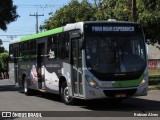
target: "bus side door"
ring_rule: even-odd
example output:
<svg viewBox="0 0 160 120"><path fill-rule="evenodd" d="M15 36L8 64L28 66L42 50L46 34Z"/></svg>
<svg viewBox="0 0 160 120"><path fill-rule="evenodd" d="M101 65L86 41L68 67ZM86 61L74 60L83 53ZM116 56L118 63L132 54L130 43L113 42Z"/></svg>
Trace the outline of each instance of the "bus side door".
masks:
<svg viewBox="0 0 160 120"><path fill-rule="evenodd" d="M45 70L44 67L45 63L46 49L46 38L42 38L38 40L37 41L37 68L38 82L38 89L45 89L44 80L45 71L44 73Z"/></svg>
<svg viewBox="0 0 160 120"><path fill-rule="evenodd" d="M72 89L73 95L78 97L82 97L83 93L82 76L82 51L79 46L80 42L80 37L75 37L71 36L75 33L73 33L71 35L70 33L71 41L71 59L70 57L72 67L71 70L71 77ZM75 34L76 33L80 33L76 31Z"/></svg>
<svg viewBox="0 0 160 120"><path fill-rule="evenodd" d="M9 78L10 82L14 84L15 85L21 86L21 84L18 77L18 64L19 50L19 44L17 43L18 44L14 44L10 45L10 58L11 60L9 64L9 75L10 77Z"/></svg>

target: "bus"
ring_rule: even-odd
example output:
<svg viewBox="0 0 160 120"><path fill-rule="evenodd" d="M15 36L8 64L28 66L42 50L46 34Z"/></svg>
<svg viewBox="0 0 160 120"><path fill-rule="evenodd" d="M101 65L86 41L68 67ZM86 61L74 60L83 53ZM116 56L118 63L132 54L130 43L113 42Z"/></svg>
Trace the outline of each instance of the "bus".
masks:
<svg viewBox="0 0 160 120"><path fill-rule="evenodd" d="M58 94L61 96L62 101L66 104L73 104L76 99L83 99L85 100L106 98L121 99L136 96L146 96L148 87L148 67L144 33L141 25L137 23L121 21L87 21L81 22L67 24L64 26L40 33L20 38L21 39L12 40L9 45L9 56L10 54L9 71L10 81L16 85L23 88L26 95L32 94L32 90L37 90L43 92Z"/></svg>

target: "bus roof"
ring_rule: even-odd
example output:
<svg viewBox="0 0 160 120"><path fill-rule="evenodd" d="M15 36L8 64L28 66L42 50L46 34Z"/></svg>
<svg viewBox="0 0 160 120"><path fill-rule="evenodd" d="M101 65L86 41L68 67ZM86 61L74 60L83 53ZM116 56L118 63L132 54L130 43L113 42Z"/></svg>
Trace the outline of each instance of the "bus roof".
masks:
<svg viewBox="0 0 160 120"><path fill-rule="evenodd" d="M64 27L59 27L51 30L45 31L47 32L43 32L36 34L32 34L34 35L27 36L14 40L10 41L9 45L10 44L13 44L14 43L26 41L34 39L43 37L58 33L62 32Z"/></svg>
<svg viewBox="0 0 160 120"><path fill-rule="evenodd" d="M48 36L54 34L59 33L63 31L63 27L58 27L60 28L57 28L44 32L36 34L35 34L28 36L20 38L21 43L23 41L25 41L29 40L43 37Z"/></svg>
<svg viewBox="0 0 160 120"><path fill-rule="evenodd" d="M121 23L126 24L139 24L137 23L132 22L120 21L86 21L82 22L72 23L65 25L67 26L61 27L60 27L50 30L40 33L31 35L30 36L26 36L16 40L13 40L9 43L11 44L19 42L27 41L30 40L40 38L51 35L63 32L64 31L68 31L76 29L81 29L81 32L83 32L83 24L88 24L92 23L90 24L97 23L119 23L123 24Z"/></svg>
<svg viewBox="0 0 160 120"><path fill-rule="evenodd" d="M19 39L15 39L10 41L9 44L13 44L19 42L20 42L20 37Z"/></svg>
<svg viewBox="0 0 160 120"><path fill-rule="evenodd" d="M123 24L127 24L140 25L140 24L136 22L122 21L117 21L113 20L113 21L102 20L100 21L85 21L84 24L88 24L92 23L90 24L99 23L103 23L101 24L106 23L110 23L115 24L113 23Z"/></svg>

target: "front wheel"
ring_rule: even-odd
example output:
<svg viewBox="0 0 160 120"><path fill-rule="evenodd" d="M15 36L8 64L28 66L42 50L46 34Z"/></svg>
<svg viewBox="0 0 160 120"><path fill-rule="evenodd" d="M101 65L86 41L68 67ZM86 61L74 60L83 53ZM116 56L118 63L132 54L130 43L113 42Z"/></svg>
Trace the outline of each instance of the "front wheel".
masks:
<svg viewBox="0 0 160 120"><path fill-rule="evenodd" d="M75 103L75 98L69 96L69 92L68 87L66 82L63 82L61 86L61 98L62 102L63 102L68 105L71 105Z"/></svg>

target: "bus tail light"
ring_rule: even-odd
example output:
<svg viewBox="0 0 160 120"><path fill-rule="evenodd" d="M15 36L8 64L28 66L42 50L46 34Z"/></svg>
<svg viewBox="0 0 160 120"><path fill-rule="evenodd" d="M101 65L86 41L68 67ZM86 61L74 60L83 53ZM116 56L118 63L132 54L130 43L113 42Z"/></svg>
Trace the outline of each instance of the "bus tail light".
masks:
<svg viewBox="0 0 160 120"><path fill-rule="evenodd" d="M87 75L85 76L87 81L91 87L99 88L97 87L99 87L97 83L97 82L94 81L96 80L92 79L94 78Z"/></svg>

